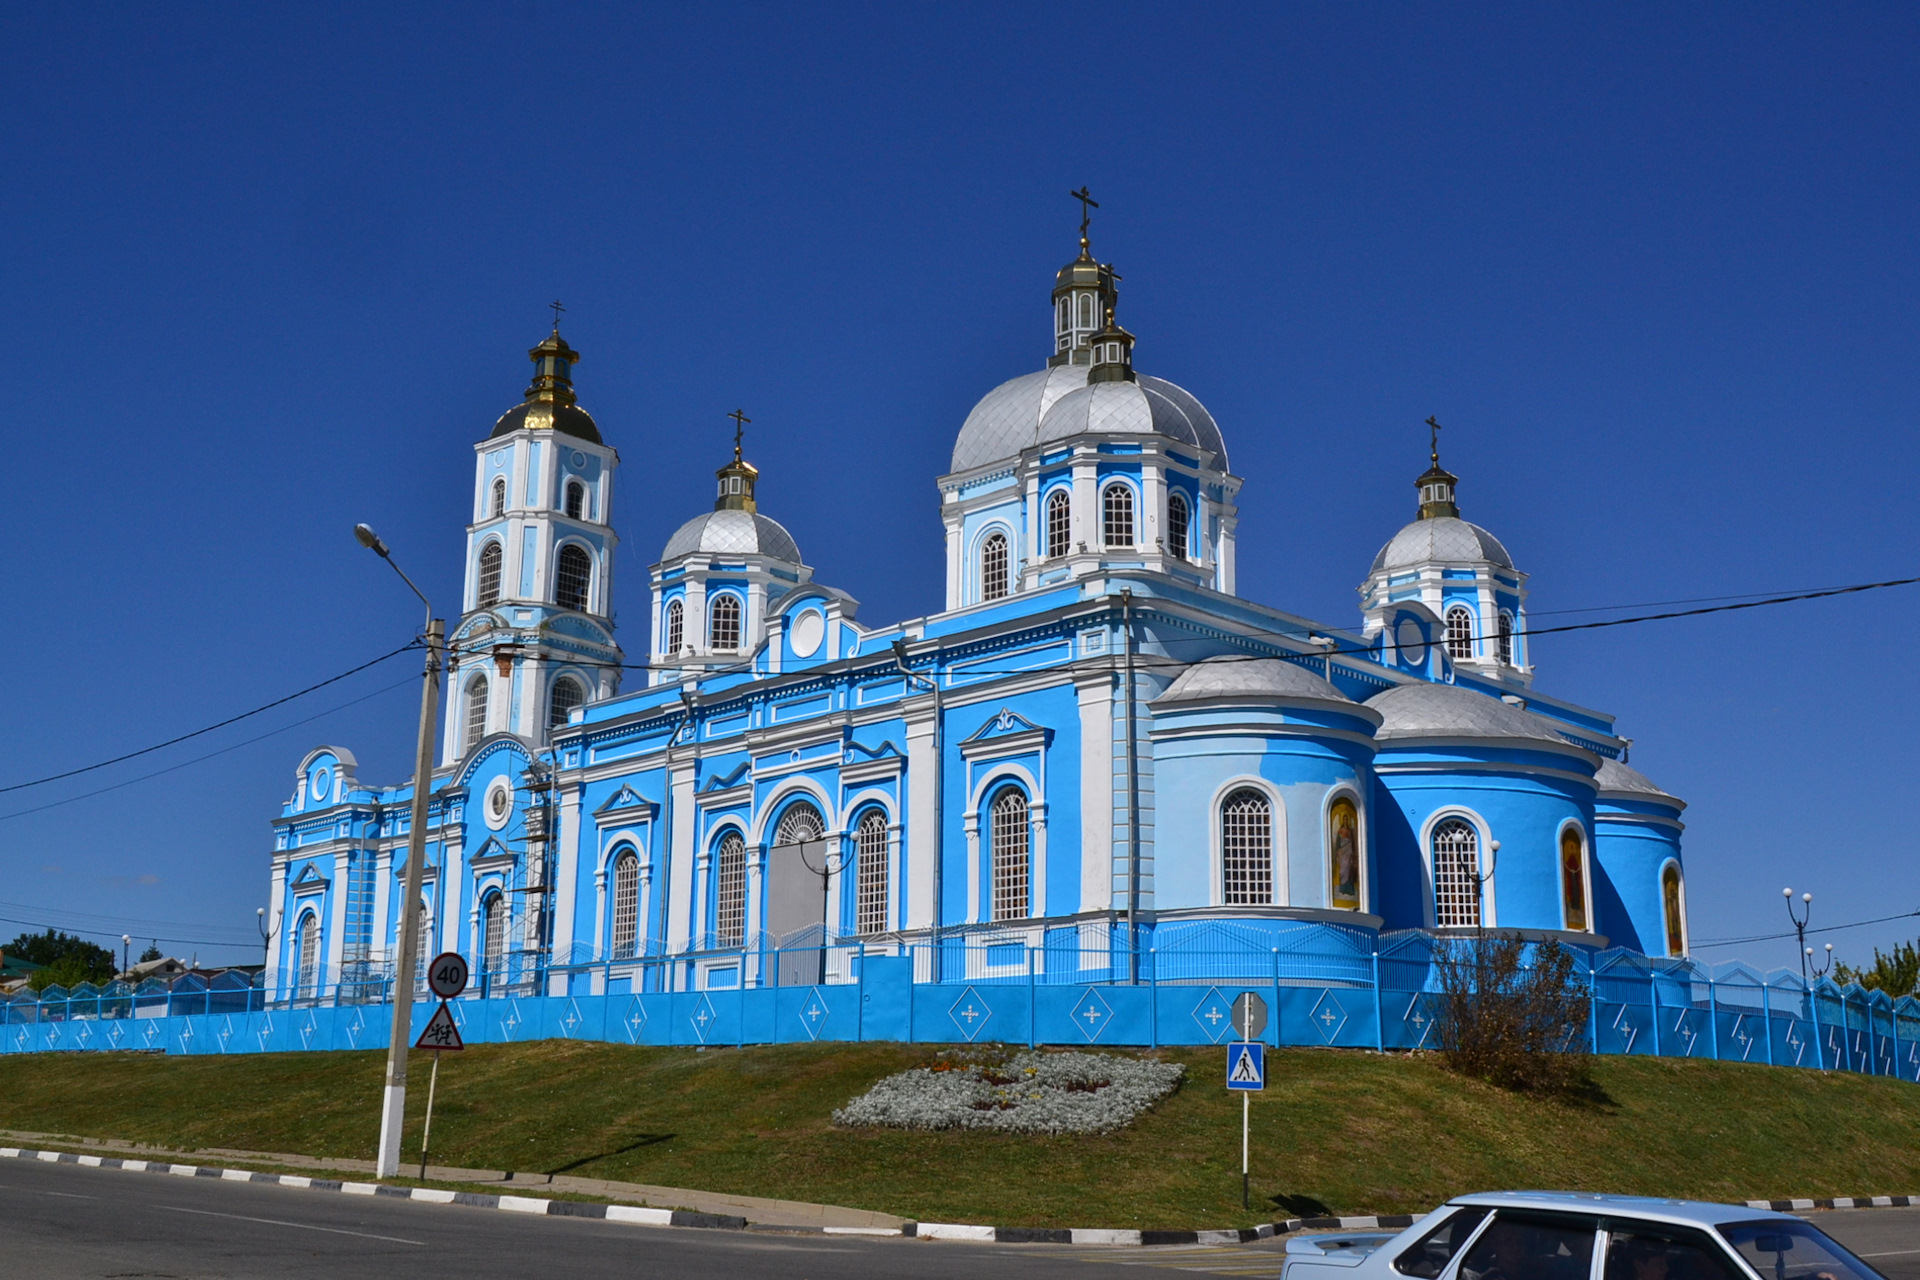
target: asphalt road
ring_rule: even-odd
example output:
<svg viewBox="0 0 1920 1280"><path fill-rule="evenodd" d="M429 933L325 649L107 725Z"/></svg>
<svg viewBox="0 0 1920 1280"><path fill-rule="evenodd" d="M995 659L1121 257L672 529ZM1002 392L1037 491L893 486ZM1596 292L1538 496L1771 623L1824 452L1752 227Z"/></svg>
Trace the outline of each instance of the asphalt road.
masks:
<svg viewBox="0 0 1920 1280"><path fill-rule="evenodd" d="M38 1162L0 1161L0 1279L77 1280L83 1277L280 1280L302 1277L452 1277L464 1280L537 1276L585 1280L707 1275L774 1280L860 1280L883 1277L1027 1280L1046 1278L1150 1280L1157 1272L1277 1277L1283 1240L1241 1246L1122 1249L799 1236L634 1226L580 1218L556 1218L210 1179L193 1179ZM1892 1280L1920 1280L1920 1208L1817 1213L1812 1218Z"/></svg>

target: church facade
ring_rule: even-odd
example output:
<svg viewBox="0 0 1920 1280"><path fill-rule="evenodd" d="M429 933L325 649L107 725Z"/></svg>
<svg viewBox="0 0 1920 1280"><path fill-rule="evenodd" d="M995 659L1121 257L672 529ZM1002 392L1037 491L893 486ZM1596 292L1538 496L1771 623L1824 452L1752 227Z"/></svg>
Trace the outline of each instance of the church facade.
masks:
<svg viewBox="0 0 1920 1280"><path fill-rule="evenodd" d="M1135 369L1112 270L1092 256L1083 230L1080 254L1056 275L1044 365L988 391L961 426L937 499L945 534L945 609L922 619L867 626L851 596L820 583L788 530L758 508L755 470L736 445L711 505L675 531L650 571L646 653L624 651L612 628L615 452L574 396L575 353L556 331L537 347L527 395L477 444L461 618L450 630L439 763L432 775L421 951L469 955L482 994L708 990L842 980L867 955L913 955L917 980L1091 982L1230 974L1289 955L1364 955L1385 933L1493 928L1664 958L1688 951L1680 802L1631 767L1611 716L1535 690L1526 626L1527 580L1498 538L1460 517L1455 477L1433 462L1417 480L1417 517L1389 538L1365 574L1357 626L1316 622L1236 594L1238 477L1219 423L1187 389ZM268 989L278 997L376 998L396 948L412 788L362 782L351 751L330 745L307 753L273 832Z"/></svg>

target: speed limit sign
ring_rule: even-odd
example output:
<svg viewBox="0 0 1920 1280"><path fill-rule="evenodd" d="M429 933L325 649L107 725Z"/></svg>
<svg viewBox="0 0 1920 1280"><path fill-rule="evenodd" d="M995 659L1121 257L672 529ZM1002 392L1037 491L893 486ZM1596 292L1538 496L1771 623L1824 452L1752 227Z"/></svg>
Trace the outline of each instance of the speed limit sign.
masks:
<svg viewBox="0 0 1920 1280"><path fill-rule="evenodd" d="M453 951L439 954L431 963L427 971L427 979L430 990L443 1000L455 998L463 992L469 981L469 965L463 957Z"/></svg>

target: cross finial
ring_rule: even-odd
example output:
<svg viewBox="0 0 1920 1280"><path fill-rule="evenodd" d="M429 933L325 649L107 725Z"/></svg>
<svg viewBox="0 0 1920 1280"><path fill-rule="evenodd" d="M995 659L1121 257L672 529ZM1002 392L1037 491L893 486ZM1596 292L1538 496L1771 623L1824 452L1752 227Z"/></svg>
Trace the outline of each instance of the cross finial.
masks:
<svg viewBox="0 0 1920 1280"><path fill-rule="evenodd" d="M560 319L560 315L565 309L562 303L557 299L548 305L554 313L553 328L553 332L557 335Z"/></svg>
<svg viewBox="0 0 1920 1280"><path fill-rule="evenodd" d="M744 425L750 424L752 419L746 416L742 410L737 409L727 416L734 420L736 424L734 445L736 462L742 461L742 436Z"/></svg>
<svg viewBox="0 0 1920 1280"><path fill-rule="evenodd" d="M1430 415L1426 422L1430 429L1430 441L1431 461L1438 466L1437 437L1438 431L1442 429L1442 424L1438 423L1435 416Z"/></svg>
<svg viewBox="0 0 1920 1280"><path fill-rule="evenodd" d="M1079 190L1070 192L1070 196L1079 200L1082 205L1082 219L1080 227L1080 243L1083 255L1089 251L1088 231L1090 223L1090 209L1099 207L1098 202L1093 199L1087 186L1084 184Z"/></svg>

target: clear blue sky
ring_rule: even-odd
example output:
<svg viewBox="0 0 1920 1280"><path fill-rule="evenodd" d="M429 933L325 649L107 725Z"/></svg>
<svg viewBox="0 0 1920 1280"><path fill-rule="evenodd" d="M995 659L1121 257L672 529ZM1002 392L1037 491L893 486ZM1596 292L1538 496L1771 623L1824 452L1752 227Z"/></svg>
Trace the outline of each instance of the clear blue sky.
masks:
<svg viewBox="0 0 1920 1280"><path fill-rule="evenodd" d="M550 298L564 298L582 399L622 454L617 595L629 651L643 650L645 569L677 523L705 508L733 407L749 411L764 508L791 528L820 579L855 594L869 623L935 610L943 597L934 478L972 401L1047 354L1049 277L1074 249L1073 186L1093 186L1096 248L1119 266L1140 366L1194 390L1222 422L1243 488L1241 591L1343 625L1374 551L1411 515L1429 413L1441 417L1466 516L1495 530L1532 577L1534 613L1885 578L1916 572L1919 12L1908 6L1162 6L601 7L526 5L22 7L8 15L9 74L0 82L0 330L13 361L4 534L16 617L1 785L92 761L250 707L404 643L419 622L413 601L348 532L373 522L437 601L455 602L475 440L520 396ZM1535 641L1539 688L1617 713L1638 766L1691 803L1686 845L1696 941L1773 930L1784 884L1816 892L1816 924L1920 907L1913 829L1919 587L1885 594ZM407 772L417 687L407 658L234 731L69 783L0 795L0 900L97 913L141 936L245 939L266 893L269 826L305 748L349 744L372 782ZM24 818L10 814L182 761L370 694L355 706L160 777ZM1912 921L1833 935L1852 958L1920 931ZM1789 964L1792 947L1771 942L1701 954ZM201 959L245 960L257 947L199 947Z"/></svg>

